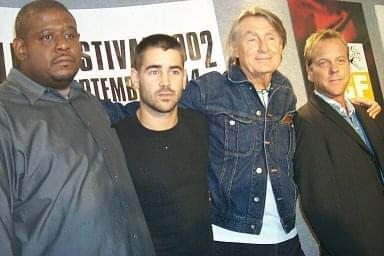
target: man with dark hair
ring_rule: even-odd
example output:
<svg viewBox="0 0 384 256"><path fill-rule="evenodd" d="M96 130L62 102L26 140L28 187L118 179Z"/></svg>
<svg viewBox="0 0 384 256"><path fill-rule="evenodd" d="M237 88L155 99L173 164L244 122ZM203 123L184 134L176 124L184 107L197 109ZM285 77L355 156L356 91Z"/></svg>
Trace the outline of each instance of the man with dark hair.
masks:
<svg viewBox="0 0 384 256"><path fill-rule="evenodd" d="M276 15L269 11L255 6L244 10L235 20L227 40L227 47L229 60L228 71L223 74L212 72L202 75L199 79L190 81L180 101L180 106L199 111L207 118L209 125L209 164L208 175L211 204L211 216L216 255L241 256L257 255L298 256L303 254L295 226L295 211L297 192L293 177L293 168L292 159L295 148L295 130L293 124L296 100L290 81L277 70L281 62L284 48L286 44L286 32L282 22ZM124 108L117 104L106 104L112 120L117 120L133 107Z"/></svg>
<svg viewBox="0 0 384 256"><path fill-rule="evenodd" d="M20 11L16 19L16 37L13 42L13 49L19 65L11 70L6 81L0 86L0 252L1 256L25 255L30 256L66 256L70 255L93 256L155 255L147 226L125 162L125 158L116 134L110 126L110 121L97 100L82 89L73 79L79 68L81 55L79 37L75 20L69 11L59 2L48 0L38 0L25 5Z"/></svg>
<svg viewBox="0 0 384 256"><path fill-rule="evenodd" d="M135 49L135 61L131 76L133 84L140 92L140 105L136 113L117 124L116 128L126 155L128 165L145 215L155 248L157 256L198 256L211 255L212 237L210 222L207 173L208 167L208 129L206 121L203 116L191 110L178 109L177 105L186 83L186 73L184 69L184 60L183 51L176 39L167 35L157 34L144 38Z"/></svg>
<svg viewBox="0 0 384 256"><path fill-rule="evenodd" d="M313 82L315 90L308 103L299 109L296 119L297 145L294 161L295 171L295 179L300 189L303 210L320 242L321 255L344 256L378 256L384 254L384 199L383 192L384 178L383 174L384 162L384 138L383 134L384 126L382 113L375 121L369 117L364 109L351 103L344 95L350 76L350 71L348 55L348 47L340 33L333 30L326 29L314 33L307 39L304 51L308 80Z"/></svg>

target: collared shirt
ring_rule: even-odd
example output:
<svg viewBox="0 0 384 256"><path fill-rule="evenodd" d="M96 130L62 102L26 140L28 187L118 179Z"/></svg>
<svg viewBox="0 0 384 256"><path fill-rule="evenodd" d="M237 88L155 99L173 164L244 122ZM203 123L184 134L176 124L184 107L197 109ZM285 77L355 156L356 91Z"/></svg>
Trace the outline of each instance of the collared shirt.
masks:
<svg viewBox="0 0 384 256"><path fill-rule="evenodd" d="M348 98L345 98L346 108L346 109L339 103L333 99L330 98L324 95L316 90L314 90L314 93L322 99L328 104L339 114L345 119L345 121L351 125L353 129L357 132L360 137L372 152L372 148L365 132L356 114L355 108Z"/></svg>
<svg viewBox="0 0 384 256"><path fill-rule="evenodd" d="M16 69L12 69L6 80L0 87L0 251L2 256L15 255L24 255L33 256L37 255L62 256L73 255L90 256L98 255L103 256L154 255L152 244L132 181L126 166L124 155L117 137L104 111L96 99L82 90L77 82L72 82L68 98L61 96L56 90L44 87L34 82Z"/></svg>
<svg viewBox="0 0 384 256"><path fill-rule="evenodd" d="M328 97L316 90L313 92L328 104L339 114L346 120L346 122L350 124L360 137L367 146L372 153L373 155L373 150L372 146L362 125L357 116L355 109L353 105L348 98L345 97L346 106L346 110L340 103ZM379 170L379 177L383 184L384 184L384 177L383 170Z"/></svg>

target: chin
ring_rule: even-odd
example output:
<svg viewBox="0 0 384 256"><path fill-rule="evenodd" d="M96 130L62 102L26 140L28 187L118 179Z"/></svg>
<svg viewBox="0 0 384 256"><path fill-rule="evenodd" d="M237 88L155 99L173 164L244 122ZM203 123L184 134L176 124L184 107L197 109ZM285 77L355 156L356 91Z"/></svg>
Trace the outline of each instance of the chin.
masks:
<svg viewBox="0 0 384 256"><path fill-rule="evenodd" d="M69 72L58 72L51 75L51 76L54 80L61 81L72 81L75 76L77 72L77 71L75 72L71 71Z"/></svg>

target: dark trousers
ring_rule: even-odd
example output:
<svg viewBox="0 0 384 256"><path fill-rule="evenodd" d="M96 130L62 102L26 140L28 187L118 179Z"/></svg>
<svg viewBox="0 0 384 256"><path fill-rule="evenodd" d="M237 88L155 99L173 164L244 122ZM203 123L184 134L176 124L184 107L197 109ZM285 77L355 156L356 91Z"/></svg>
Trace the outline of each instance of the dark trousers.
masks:
<svg viewBox="0 0 384 256"><path fill-rule="evenodd" d="M296 237L278 244L245 244L241 243L219 242L215 241L215 256L304 256L299 240L298 235Z"/></svg>

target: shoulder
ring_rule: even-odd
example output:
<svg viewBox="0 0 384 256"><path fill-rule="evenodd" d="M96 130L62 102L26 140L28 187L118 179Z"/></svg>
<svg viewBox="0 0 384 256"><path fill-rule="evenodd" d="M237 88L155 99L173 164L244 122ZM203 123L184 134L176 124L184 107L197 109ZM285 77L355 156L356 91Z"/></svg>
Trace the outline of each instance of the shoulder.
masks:
<svg viewBox="0 0 384 256"><path fill-rule="evenodd" d="M276 84L280 86L286 87L292 90L292 86L290 80L284 75L280 72L279 71L275 71L272 75L272 84Z"/></svg>
<svg viewBox="0 0 384 256"><path fill-rule="evenodd" d="M131 116L128 116L116 123L112 125L113 129L114 127L118 133L120 132L124 132L129 130L135 122L135 116L133 115L129 115Z"/></svg>
<svg viewBox="0 0 384 256"><path fill-rule="evenodd" d="M196 131L203 132L207 132L208 128L208 124L206 119L204 115L199 112L189 109L185 109L179 108L179 114L181 118L181 121L188 126L191 130Z"/></svg>
<svg viewBox="0 0 384 256"><path fill-rule="evenodd" d="M307 102L307 103L300 107L297 112L295 118L295 124L298 128L298 126L309 125L315 122L321 118L319 115L319 111L309 102Z"/></svg>
<svg viewBox="0 0 384 256"><path fill-rule="evenodd" d="M189 81L188 85L196 85L200 87L201 89L210 88L210 91L211 89L216 87L221 86L227 81L227 76L216 71L213 71L206 73L199 77L200 78L194 79Z"/></svg>
<svg viewBox="0 0 384 256"><path fill-rule="evenodd" d="M359 118L363 123L368 123L366 122L373 123L379 128L379 129L384 130L384 113L382 112L374 119L373 119L368 115L367 110L367 109L359 105L357 105L353 104L357 114Z"/></svg>

